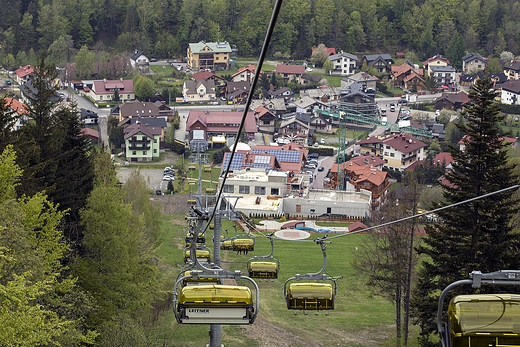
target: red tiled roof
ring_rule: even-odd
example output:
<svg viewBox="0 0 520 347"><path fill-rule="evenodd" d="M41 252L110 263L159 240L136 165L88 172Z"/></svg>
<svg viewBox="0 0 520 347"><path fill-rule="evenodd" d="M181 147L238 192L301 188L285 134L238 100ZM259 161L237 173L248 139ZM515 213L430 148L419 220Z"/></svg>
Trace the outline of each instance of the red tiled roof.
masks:
<svg viewBox="0 0 520 347"><path fill-rule="evenodd" d="M99 138L99 132L97 130L90 128L82 128L81 131L84 134L88 136L93 136L91 137Z"/></svg>
<svg viewBox="0 0 520 347"><path fill-rule="evenodd" d="M242 112L228 111L215 111L191 110L189 113L186 126L186 130L190 131L193 124L198 120L207 126L206 132L221 132L232 133L238 131L238 126L232 126L226 125L216 126L211 124L231 124L236 125L240 124L242 116ZM244 131L248 133L256 133L257 129L256 120L252 111L247 112L244 127Z"/></svg>
<svg viewBox="0 0 520 347"><path fill-rule="evenodd" d="M12 110L16 112L20 115L28 114L27 106L21 102L16 99L8 97L5 97L4 99L6 103L6 106L9 106Z"/></svg>
<svg viewBox="0 0 520 347"><path fill-rule="evenodd" d="M448 165L454 161L450 153L445 152L441 152L433 159L434 163L442 164L445 163L445 165Z"/></svg>
<svg viewBox="0 0 520 347"><path fill-rule="evenodd" d="M212 72L206 71L207 70L203 70L196 73L192 74L192 78L199 81L202 80L207 80L211 78L216 78L223 79L222 77Z"/></svg>
<svg viewBox="0 0 520 347"><path fill-rule="evenodd" d="M351 232L358 230L360 230L368 228L366 225L361 222L357 221L348 226L348 231Z"/></svg>
<svg viewBox="0 0 520 347"><path fill-rule="evenodd" d="M248 71L252 73L252 74L256 73L256 66L252 64L249 64L248 66L240 68L236 73L231 76L232 78L240 74L244 71ZM262 71L261 72L262 74Z"/></svg>
<svg viewBox="0 0 520 347"><path fill-rule="evenodd" d="M329 57L331 55L335 55L336 53L336 52L335 48L330 48L326 47L326 49L328 53ZM318 48L312 48L311 51L311 55L312 53L313 52Z"/></svg>
<svg viewBox="0 0 520 347"><path fill-rule="evenodd" d="M448 59L443 57L437 56L433 56L435 57L432 57L423 62L423 66L425 66L429 64L430 62L435 61L441 61L445 62L449 65L450 63Z"/></svg>
<svg viewBox="0 0 520 347"><path fill-rule="evenodd" d="M30 65L26 65L16 70L15 71L18 77L22 78L34 72L34 66Z"/></svg>

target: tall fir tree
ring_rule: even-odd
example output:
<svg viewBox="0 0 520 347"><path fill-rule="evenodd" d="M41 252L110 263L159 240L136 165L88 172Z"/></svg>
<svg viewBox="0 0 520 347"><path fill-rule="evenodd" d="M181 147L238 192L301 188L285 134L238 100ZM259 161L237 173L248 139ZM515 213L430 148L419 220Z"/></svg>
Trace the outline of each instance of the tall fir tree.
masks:
<svg viewBox="0 0 520 347"><path fill-rule="evenodd" d="M446 286L455 281L468 278L469 273L475 270L486 272L508 269L517 269L520 265L520 237L513 232L512 217L518 210L518 200L515 196L515 188L500 193L446 209L437 213L441 222L427 226L423 245L418 248L418 252L426 257L418 277L418 283L413 296L413 312L421 331L419 340L422 346L434 346L431 338L436 329L436 318L438 299L441 292ZM488 78L478 82L471 90L469 96L471 100L462 112L465 122L456 125L465 134L463 150L450 145L450 152L454 160L452 170L443 176L450 182L442 185L444 201L433 203L432 209L464 201L519 184L519 177L514 175L514 167L508 163L508 145L500 134L499 124L503 119L499 106L494 100L497 94L493 88L493 84ZM466 293L472 292L472 288L462 287L457 290ZM480 292L490 291L497 288L483 287Z"/></svg>
<svg viewBox="0 0 520 347"><path fill-rule="evenodd" d="M81 123L76 105L65 105L57 96L58 86L53 83L56 77L56 68L52 64L47 65L43 56L41 56L29 82L25 85L24 94L27 100L28 116L35 121L27 123L16 133L15 150L19 153L18 162L24 173L17 191L19 195L31 196L38 192L45 191L51 201L58 204L60 211L69 211L63 220L64 232L67 240L72 243L73 251L78 248L83 234L79 225L79 210L84 207L88 195L91 191L93 186L93 171L89 145L81 130Z"/></svg>

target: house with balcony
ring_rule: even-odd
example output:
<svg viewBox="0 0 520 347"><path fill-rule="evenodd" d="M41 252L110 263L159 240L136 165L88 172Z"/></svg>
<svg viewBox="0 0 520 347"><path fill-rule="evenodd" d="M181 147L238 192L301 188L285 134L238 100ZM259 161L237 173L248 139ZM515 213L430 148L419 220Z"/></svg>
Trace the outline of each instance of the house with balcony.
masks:
<svg viewBox="0 0 520 347"><path fill-rule="evenodd" d="M18 84L23 84L27 82L29 80L30 76L34 71L34 66L30 65L27 65L15 70L16 77L15 78Z"/></svg>
<svg viewBox="0 0 520 347"><path fill-rule="evenodd" d="M356 82L360 83L368 89L370 89L376 91L376 83L377 85L378 78L375 77L365 72L360 72L355 74L341 79L341 88L342 90L346 88L350 85Z"/></svg>
<svg viewBox="0 0 520 347"><path fill-rule="evenodd" d="M384 201L389 191L390 182L388 173L375 166L371 165L370 162L383 162L383 160L377 157L371 156L360 156L362 157L357 157L343 164L334 163L331 170L332 182L336 184L338 177L338 170L344 170L343 179L345 180L344 185L349 187L353 187L355 191L359 192L362 190L366 190L371 192L372 196L371 206L373 210L377 210Z"/></svg>
<svg viewBox="0 0 520 347"><path fill-rule="evenodd" d="M125 152L127 161L135 162L150 161L154 158L159 157L159 152L161 128L152 127L142 123L137 122L124 129Z"/></svg>
<svg viewBox="0 0 520 347"><path fill-rule="evenodd" d="M510 64L504 66L504 73L506 76L508 80L519 80L520 78L520 61L516 60L518 61L514 61Z"/></svg>
<svg viewBox="0 0 520 347"><path fill-rule="evenodd" d="M263 106L258 106L254 111L254 113L259 131L270 134L274 134L275 130L275 125L278 118L275 114Z"/></svg>
<svg viewBox="0 0 520 347"><path fill-rule="evenodd" d="M455 69L451 66L431 66L431 72L430 76L433 78L437 89L449 89L455 86Z"/></svg>
<svg viewBox="0 0 520 347"><path fill-rule="evenodd" d="M238 82L228 82L225 89L225 95L226 99L235 103L240 103L246 100L249 94L250 90L250 83L247 81L242 81Z"/></svg>
<svg viewBox="0 0 520 347"><path fill-rule="evenodd" d="M432 74L432 68L436 66L449 66L450 64L449 59L445 58L440 55L436 55L432 57L423 62L423 67L425 71L427 71L428 75L431 76Z"/></svg>
<svg viewBox="0 0 520 347"><path fill-rule="evenodd" d="M242 112L228 111L215 111L191 110L188 115L186 126L186 132L192 132L196 130L203 130L206 141L214 136L235 137L242 118ZM243 130L251 139L258 130L255 117L253 111L247 112Z"/></svg>
<svg viewBox="0 0 520 347"><path fill-rule="evenodd" d="M339 54L330 55L327 59L332 62L333 66L331 73L331 75L339 75L343 76L350 75L354 73L357 66L358 59L356 55L348 53L341 51Z"/></svg>
<svg viewBox="0 0 520 347"><path fill-rule="evenodd" d="M485 58L484 59L481 55L474 53L470 53L462 57L463 65L463 73L474 73L478 71L482 71L484 70L489 59Z"/></svg>
<svg viewBox="0 0 520 347"><path fill-rule="evenodd" d="M363 155L374 156L378 156L386 162L382 166L399 171L403 171L411 165L420 160L424 160L424 149L426 148L426 144L404 133L398 134L374 136L357 142L360 147L360 153Z"/></svg>
<svg viewBox="0 0 520 347"><path fill-rule="evenodd" d="M185 80L183 86L183 97L190 102L207 102L214 101L216 97L215 85L213 80L198 80L200 81L192 80Z"/></svg>
<svg viewBox="0 0 520 347"><path fill-rule="evenodd" d="M236 73L231 76L232 81L235 82L247 81L250 85L252 81L256 72L256 66L252 64L249 64L248 66L240 68Z"/></svg>
<svg viewBox="0 0 520 347"><path fill-rule="evenodd" d="M404 89L409 89L415 86L417 90L421 90L426 89L426 86L423 74L423 69L416 69L412 63L408 59L405 63L399 66L392 66L392 78L393 84L397 87Z"/></svg>
<svg viewBox="0 0 520 347"><path fill-rule="evenodd" d="M228 70L230 55L232 51L231 45L227 42L206 42L202 41L197 43L190 43L187 48L187 62L188 68L194 71L202 69L208 69L213 71L218 70Z"/></svg>
<svg viewBox="0 0 520 347"><path fill-rule="evenodd" d="M130 56L131 57L129 57L132 68L140 70L147 69L149 65L149 58L140 51L138 50L134 50Z"/></svg>
<svg viewBox="0 0 520 347"><path fill-rule="evenodd" d="M195 73L191 75L192 79L193 79L197 81L206 81L211 80L213 81L215 86L223 86L227 83L226 82L224 78L212 72L204 70Z"/></svg>
<svg viewBox="0 0 520 347"><path fill-rule="evenodd" d="M520 105L520 80L511 79L505 82L500 85L501 89L501 95L500 93L501 102L505 104L512 105Z"/></svg>
<svg viewBox="0 0 520 347"><path fill-rule="evenodd" d="M254 110L260 106L263 106L273 113L277 116L283 115L283 114L287 113L287 108L284 99L278 98L276 99L264 99L252 100L250 107L250 109Z"/></svg>
<svg viewBox="0 0 520 347"><path fill-rule="evenodd" d="M288 104L288 107L293 110L297 113L311 113L317 109L324 110L331 107L325 103L310 97L306 96L301 96L301 97Z"/></svg>
<svg viewBox="0 0 520 347"><path fill-rule="evenodd" d="M377 70L377 72L382 73L386 72L389 73L391 72L391 67L394 63L393 59L391 58L390 54L376 54L372 55L364 55L360 62L360 66L367 64L368 67L371 67Z"/></svg>
<svg viewBox="0 0 520 347"><path fill-rule="evenodd" d="M17 117L16 121L11 130L18 130L26 123L31 119L29 116L29 110L27 106L23 103L17 99L8 97L4 97L3 99L5 103L5 106L9 108L12 112L16 113L16 117Z"/></svg>
<svg viewBox="0 0 520 347"><path fill-rule="evenodd" d="M289 141L297 143L302 143L306 144L309 138L312 138L313 132L310 128L311 115L306 113L295 113L284 116L280 124L278 135L281 138L289 139Z"/></svg>

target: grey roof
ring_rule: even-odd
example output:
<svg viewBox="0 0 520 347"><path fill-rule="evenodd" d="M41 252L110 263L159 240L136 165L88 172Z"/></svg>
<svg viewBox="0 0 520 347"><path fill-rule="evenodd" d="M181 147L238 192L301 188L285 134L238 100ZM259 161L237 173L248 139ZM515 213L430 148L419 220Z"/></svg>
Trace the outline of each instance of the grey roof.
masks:
<svg viewBox="0 0 520 347"><path fill-rule="evenodd" d="M298 108L305 109L311 106L316 104L324 106L328 106L326 104L318 100L305 96L301 96L300 98L296 100L289 104L290 105Z"/></svg>
<svg viewBox="0 0 520 347"><path fill-rule="evenodd" d="M157 127L166 128L167 126L166 120L163 118L132 118L130 121L131 125L137 122L144 124L150 127Z"/></svg>
<svg viewBox="0 0 520 347"><path fill-rule="evenodd" d="M190 80L186 80L184 83L187 90L187 94L198 94L197 89L200 85L204 85L206 87L206 91L207 93L214 92L215 90L215 85L213 80L204 80L198 81Z"/></svg>
<svg viewBox="0 0 520 347"><path fill-rule="evenodd" d="M415 67L414 63L407 58L405 59L405 63L412 67L412 68L416 68Z"/></svg>
<svg viewBox="0 0 520 347"><path fill-rule="evenodd" d="M304 73L301 77L303 79L311 81L317 83L321 81L322 77L317 75L313 75L307 74Z"/></svg>
<svg viewBox="0 0 520 347"><path fill-rule="evenodd" d="M138 50L134 50L132 54L130 55L130 59L134 61L135 61L142 55L144 55L144 53L143 53Z"/></svg>
<svg viewBox="0 0 520 347"><path fill-rule="evenodd" d="M339 59L342 57L348 58L351 60L353 60L358 61L358 57L356 55L348 53L341 51L341 52L334 55L330 55L327 59L331 61Z"/></svg>
<svg viewBox="0 0 520 347"><path fill-rule="evenodd" d="M360 82L373 81L377 81L377 78L365 72L360 72L353 75L347 77L341 80L343 81L343 80L347 82L356 81Z"/></svg>
<svg viewBox="0 0 520 347"><path fill-rule="evenodd" d="M508 80L501 84L501 88L502 90L506 90L512 92L516 94L519 94L520 92L520 80Z"/></svg>
<svg viewBox="0 0 520 347"><path fill-rule="evenodd" d="M19 91L23 94L28 98L32 99L36 99L38 96L38 90L32 84L32 79L29 79L26 83L19 86ZM54 95L49 98L50 103L51 102L56 102L60 100L60 98L58 95Z"/></svg>
<svg viewBox="0 0 520 347"><path fill-rule="evenodd" d="M386 61L392 61L392 59L390 55L388 54L376 54L372 55L365 55L366 60L370 62L375 60L379 57L380 57Z"/></svg>
<svg viewBox="0 0 520 347"><path fill-rule="evenodd" d="M452 66L448 65L446 66L432 66L430 67L433 72L455 72L455 70Z"/></svg>
<svg viewBox="0 0 520 347"><path fill-rule="evenodd" d="M462 60L465 62L472 61L470 60L478 59L484 61L484 58L478 54L474 53L470 53L462 57Z"/></svg>

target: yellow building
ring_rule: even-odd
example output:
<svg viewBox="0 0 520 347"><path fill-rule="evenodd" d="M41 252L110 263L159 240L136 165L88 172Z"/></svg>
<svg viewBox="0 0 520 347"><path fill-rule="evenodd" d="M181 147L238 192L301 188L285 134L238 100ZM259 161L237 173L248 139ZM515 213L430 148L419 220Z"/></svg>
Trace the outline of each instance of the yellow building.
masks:
<svg viewBox="0 0 520 347"><path fill-rule="evenodd" d="M229 66L229 62L231 51L232 53L231 46L228 42L213 42L207 43L203 41L197 43L190 43L187 49L187 63L189 68L195 71L200 69L221 70L226 70Z"/></svg>

